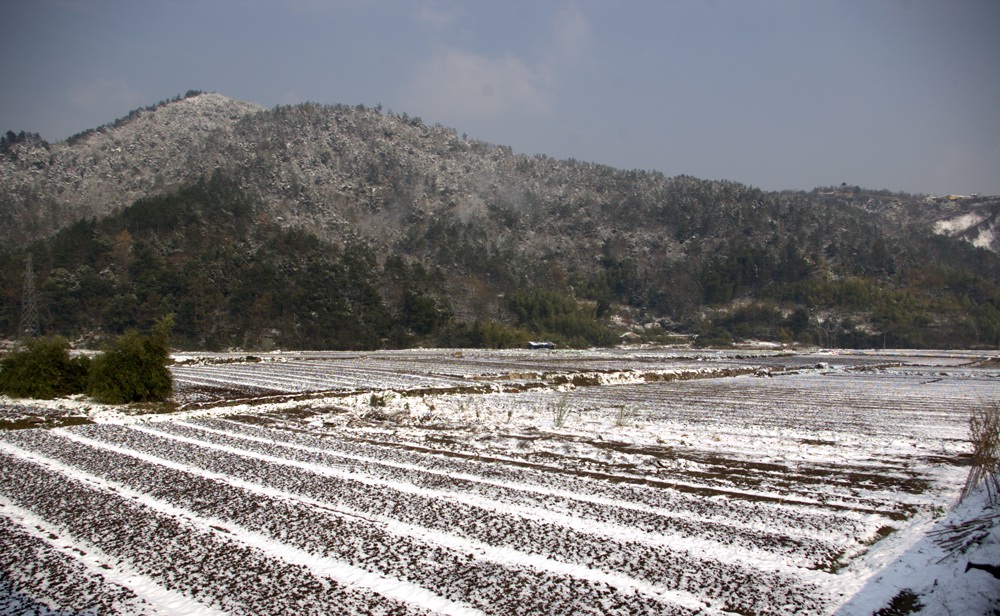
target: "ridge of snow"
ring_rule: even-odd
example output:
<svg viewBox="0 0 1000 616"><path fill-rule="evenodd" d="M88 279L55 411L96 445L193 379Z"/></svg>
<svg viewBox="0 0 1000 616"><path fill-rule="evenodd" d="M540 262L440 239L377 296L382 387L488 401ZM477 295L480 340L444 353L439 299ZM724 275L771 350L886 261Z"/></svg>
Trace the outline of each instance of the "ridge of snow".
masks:
<svg viewBox="0 0 1000 616"><path fill-rule="evenodd" d="M592 534L622 541L639 541L652 546L667 547L674 551L683 551L697 558L722 562L738 560L760 570L801 576L803 569L758 550L736 546L725 546L710 540L669 533L653 534L592 520L584 520L568 515L535 507L507 504L476 496L420 487L405 483L332 468L313 463L290 460L252 451L182 436L135 424L132 429L149 434L234 454L298 468L321 475L361 482L368 485L393 489L403 493L442 499L557 525L584 533ZM810 573L821 577L828 574L816 571Z"/></svg>
<svg viewBox="0 0 1000 616"><path fill-rule="evenodd" d="M35 514L13 503L5 496L0 493L0 501L8 518L27 532L41 539L57 551L68 554L81 563L90 571L117 585L126 587L151 606L155 614L188 614L192 616L222 616L224 612L163 586L148 576L131 570L127 564L107 555L90 543L76 538L71 538ZM54 468L66 465L20 448L14 445L0 441L0 450L20 456ZM101 565L114 562L114 567L107 568ZM55 541L49 537L50 533L59 537Z"/></svg>
<svg viewBox="0 0 1000 616"><path fill-rule="evenodd" d="M59 436L93 447L115 452L176 470L197 474L206 478L220 481L264 496L298 501L327 513L372 521L391 534L413 538L452 549L459 552L470 552L483 560L504 564L529 567L541 571L554 573L602 583L623 590L636 591L676 605L697 609L712 609L705 602L689 593L662 588L624 575L606 572L575 564L568 563L510 548L493 546L477 541L399 521L387 516L375 515L354 509L344 503L330 504L310 497L268 487L227 475L191 466L86 437L67 430L57 430Z"/></svg>
<svg viewBox="0 0 1000 616"><path fill-rule="evenodd" d="M371 572L330 558L317 556L300 549L277 542L261 534L244 528L227 520L201 516L118 482L101 478L43 455L23 449L8 443L0 442L0 449L47 467L99 490L116 493L120 496L133 499L152 510L181 520L190 525L204 529L215 527L224 529L238 542L289 563L307 567L319 576L333 579L347 586L369 589L383 596L440 613L457 616L471 616L482 615L480 611L439 596L418 585Z"/></svg>

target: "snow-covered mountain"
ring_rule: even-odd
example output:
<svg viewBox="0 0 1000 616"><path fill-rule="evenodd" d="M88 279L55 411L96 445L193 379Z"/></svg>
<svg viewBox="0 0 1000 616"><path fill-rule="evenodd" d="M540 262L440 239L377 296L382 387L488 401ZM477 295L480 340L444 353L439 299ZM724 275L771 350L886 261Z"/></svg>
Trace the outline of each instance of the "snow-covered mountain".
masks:
<svg viewBox="0 0 1000 616"><path fill-rule="evenodd" d="M453 315L469 323L485 318L506 319L504 296L516 290L547 289L591 307L601 319L616 313L623 323L663 321L719 324L736 336L799 337L804 331L833 343L834 331L849 332L857 344L874 344L895 335L901 344L930 344L930 339L907 337L942 325L940 345L959 324L938 314L955 314L955 307L939 301L942 292L989 302L1000 275L994 227L1000 202L997 198L939 199L846 186L808 191L767 192L743 184L518 154L508 147L477 141L441 125L427 126L422 119L362 106L303 104L270 109L217 94L192 92L52 145L31 134L7 132L0 149L0 256L8 252L7 277L12 281L21 276L23 258L15 253L76 223L120 214L136 202L177 204L191 198L182 191L208 179L225 192L225 208L241 202L223 227L211 229L216 242L246 245L256 259L264 257L263 240L229 236L272 225L305 233L331 245L360 247L374 257L366 270L382 277L402 263L424 267L440 299L446 295ZM190 221L173 218L135 238L165 263L177 262L176 248L192 230L204 229L211 204L201 203ZM110 250L118 231L136 231L136 224L121 218L102 229L82 230L53 249L53 259L38 262L43 286L52 268L87 265L56 254L73 242L90 242L92 251ZM966 339L995 344L1000 308L992 307L963 314ZM12 295L0 320L15 328L17 298ZM113 280L124 301L133 302L126 275ZM917 305L892 295L901 289L921 296ZM202 264L220 255L200 254L185 257ZM49 287L75 292L69 278ZM385 296L398 282L380 282ZM246 264L234 261L223 269L233 271ZM153 299L178 290L162 287ZM118 258L104 253L95 262Z"/></svg>

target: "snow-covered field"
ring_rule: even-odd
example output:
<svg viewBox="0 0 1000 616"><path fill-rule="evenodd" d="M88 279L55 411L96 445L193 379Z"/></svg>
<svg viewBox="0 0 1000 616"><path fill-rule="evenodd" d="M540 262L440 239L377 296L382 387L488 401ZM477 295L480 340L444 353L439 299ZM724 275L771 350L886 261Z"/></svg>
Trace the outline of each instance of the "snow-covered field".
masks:
<svg viewBox="0 0 1000 616"><path fill-rule="evenodd" d="M660 350L572 351L425 351L368 353L284 353L265 355L179 355L174 369L177 413L148 415L123 412L78 400L37 403L0 401L7 415L83 415L93 424L0 432L0 613L199 614L872 614L904 589L913 589L929 614L987 614L1000 607L1000 582L981 570L963 572L967 560L1000 565L1000 514L974 498L952 511L969 469L968 412L1000 399L1000 366L995 357L958 352L802 354L750 351L720 353Z"/></svg>

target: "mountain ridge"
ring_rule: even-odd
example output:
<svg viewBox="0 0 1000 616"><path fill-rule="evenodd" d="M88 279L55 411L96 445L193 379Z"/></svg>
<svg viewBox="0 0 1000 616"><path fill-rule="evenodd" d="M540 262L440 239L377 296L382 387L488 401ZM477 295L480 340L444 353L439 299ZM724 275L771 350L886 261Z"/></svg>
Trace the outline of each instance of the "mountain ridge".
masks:
<svg viewBox="0 0 1000 616"><path fill-rule="evenodd" d="M611 169L603 165L574 161L554 161L544 156L515 155L510 148L458 137L455 130L438 125L427 128L419 118L383 114L380 108L308 103L271 109L218 94L192 91L183 97L132 112L129 116L54 144L37 143L14 148L13 156L0 157L0 188L9 201L0 212L8 212L9 230L20 227L11 215L10 195L19 196L20 214L34 209L25 204L33 198L53 224L36 224L37 232L24 234L21 239L44 237L74 219L107 214L144 196L188 184L218 168L239 174L263 166L273 189L260 191L265 199L281 204L277 210L294 214L293 199L306 208L324 202L350 202L356 207L384 200L379 166L369 159L359 160L356 151L345 157L335 135L363 140L382 159L403 160L417 148L427 150L437 168L429 171L425 160L420 170L441 191L457 192L463 199L458 214L481 207L481 196L467 189L481 177L512 172L511 165L503 162L536 160ZM455 169L455 157L448 154L463 151L481 154L475 169ZM277 121L256 123L244 120L253 115L273 115ZM910 198L923 206L937 201L919 196ZM293 129L310 123L304 137ZM871 205L850 199L840 201L863 207ZM293 165L273 165L275 157ZM376 189L374 194L364 190L365 182ZM992 242L980 240L979 245L992 249ZM318 131L329 139L309 138ZM337 161L331 174L329 161ZM862 191L867 195L887 191ZM9 231L3 241L14 239Z"/></svg>
<svg viewBox="0 0 1000 616"><path fill-rule="evenodd" d="M197 148L212 132L229 130L234 120L242 115L263 111L263 107L214 94L197 94L134 112L128 117L52 144L33 144L15 148L6 156L0 156L0 214L4 223L0 239L6 245L46 236L79 219L108 214L154 192L166 190L194 181L204 173L201 164L185 170L177 163L184 148L162 146L173 141L187 141L190 148ZM171 126L176 126L175 135L170 134Z"/></svg>
<svg viewBox="0 0 1000 616"><path fill-rule="evenodd" d="M994 295L1000 269L996 255L973 247L995 248L991 235L997 198L971 198L953 201L845 186L805 191L768 192L737 183L614 168L592 163L516 154L509 148L470 139L449 128L363 106L304 104L269 109L216 94L190 93L54 145L31 139L11 145L0 157L0 237L12 263L29 245L51 253L40 278L58 267L52 246L65 244L72 226L129 212L143 200L183 207L172 195L233 194L253 205L236 209L254 225L308 232L337 250L370 252L373 260L364 270L377 279L389 314L401 315L406 302L434 301L457 322L518 322L506 294L541 287L590 307L596 319L623 324L680 323L688 330L797 339L804 330L790 320L797 308L808 309L809 335L816 341L823 328L855 332L857 344L887 338L902 315L890 306L895 293L917 288L926 323L950 330L961 320L973 339L993 341ZM435 284L407 291L386 281L391 258L433 273ZM174 220L161 229L143 227L126 216L150 235L134 238L167 261L171 258L163 234L180 246L187 231ZM975 296L975 309L949 320L946 305L934 304L935 293L952 298ZM109 223L108 230L89 229L111 244L123 223ZM214 189L186 194L184 190L219 177ZM14 328L14 298L8 297L6 330ZM869 295L868 309L844 295ZM245 335L232 333L224 344L240 344ZM99 251L88 258L99 264L111 258ZM747 314L747 306L767 306L763 313ZM746 320L770 325L739 329ZM371 346L382 332L365 338ZM156 217L148 204L139 210ZM199 205L195 219L209 211Z"/></svg>

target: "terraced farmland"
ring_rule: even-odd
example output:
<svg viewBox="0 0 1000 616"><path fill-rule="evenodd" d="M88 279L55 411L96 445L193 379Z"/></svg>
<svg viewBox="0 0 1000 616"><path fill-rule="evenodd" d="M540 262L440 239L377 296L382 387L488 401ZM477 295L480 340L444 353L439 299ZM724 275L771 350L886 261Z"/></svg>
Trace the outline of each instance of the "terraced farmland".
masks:
<svg viewBox="0 0 1000 616"><path fill-rule="evenodd" d="M835 612L872 577L871 556L900 538L923 531L953 503L967 472L967 410L1000 394L1000 369L971 355L737 356L654 352L418 352L185 358L174 369L180 413L148 416L93 415L94 425L0 432L0 609L138 614L423 614L826 614Z"/></svg>

